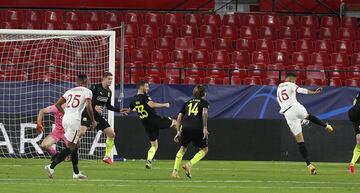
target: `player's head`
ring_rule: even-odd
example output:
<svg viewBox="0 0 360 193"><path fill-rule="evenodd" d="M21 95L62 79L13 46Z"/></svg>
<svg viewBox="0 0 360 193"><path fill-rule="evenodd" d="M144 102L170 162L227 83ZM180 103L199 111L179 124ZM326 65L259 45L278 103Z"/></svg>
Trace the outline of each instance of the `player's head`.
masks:
<svg viewBox="0 0 360 193"><path fill-rule="evenodd" d="M286 81L294 83L296 82L296 79L297 77L295 73L293 73L290 72L286 74Z"/></svg>
<svg viewBox="0 0 360 193"><path fill-rule="evenodd" d="M138 91L139 91L145 94L149 92L149 86L148 82L147 82L144 80L140 80L137 84Z"/></svg>
<svg viewBox="0 0 360 193"><path fill-rule="evenodd" d="M107 87L111 86L113 79L113 74L110 72L104 72L102 78L102 82L103 86L107 86Z"/></svg>
<svg viewBox="0 0 360 193"><path fill-rule="evenodd" d="M206 90L205 86L201 85L196 85L193 90L193 96L196 98L201 99L199 98L204 98L206 95Z"/></svg>
<svg viewBox="0 0 360 193"><path fill-rule="evenodd" d="M87 80L87 76L84 74L79 74L77 79L77 83L80 87L81 86L87 87L88 81Z"/></svg>

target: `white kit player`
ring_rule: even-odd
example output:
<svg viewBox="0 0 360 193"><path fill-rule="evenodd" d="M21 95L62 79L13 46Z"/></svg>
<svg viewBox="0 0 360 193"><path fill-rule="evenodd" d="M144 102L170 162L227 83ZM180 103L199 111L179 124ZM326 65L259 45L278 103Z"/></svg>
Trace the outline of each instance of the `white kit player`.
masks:
<svg viewBox="0 0 360 193"><path fill-rule="evenodd" d="M92 127L95 127L97 123L95 121L93 109L91 103L92 96L92 92L87 88L87 75L79 75L77 82L78 86L67 91L65 93L57 102L55 105L58 110L63 114L62 124L65 131L64 137L67 142L66 144L66 148L59 153L52 162L51 164L46 166L45 169L47 170L49 178L53 178L54 174L54 168L66 158L70 153L72 156L72 161L74 173L73 174L73 178L78 179L82 179L87 177L80 173L77 166L78 162L78 155L72 155L77 152L76 146L79 140L80 132L81 116L85 106L89 115L90 119L92 123ZM65 104L65 108L63 110L62 105Z"/></svg>
<svg viewBox="0 0 360 193"><path fill-rule="evenodd" d="M292 73L287 73L285 82L278 85L277 92L277 100L281 108L280 113L284 115L288 125L289 125L290 129L294 136L299 148L299 150L306 163L309 170L310 174L314 175L317 174L315 167L309 160L308 152L305 145L302 130L302 124L306 124L310 121L325 128L328 132L332 132L333 130L332 126L322 121L318 118L308 113L304 106L297 101L296 96L297 93L304 94L308 94L312 95L320 93L322 89L318 88L314 91L299 87L295 84L296 80L296 75Z"/></svg>

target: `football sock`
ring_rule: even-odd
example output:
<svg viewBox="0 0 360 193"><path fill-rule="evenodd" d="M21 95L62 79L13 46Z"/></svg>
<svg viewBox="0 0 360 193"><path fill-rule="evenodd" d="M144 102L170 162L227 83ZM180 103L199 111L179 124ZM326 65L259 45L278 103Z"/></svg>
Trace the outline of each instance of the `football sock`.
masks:
<svg viewBox="0 0 360 193"><path fill-rule="evenodd" d="M63 149L60 153L59 153L51 164L50 167L52 169L54 169L56 166L57 165L63 161L71 152L72 151L68 148Z"/></svg>
<svg viewBox="0 0 360 193"><path fill-rule="evenodd" d="M328 125L326 123L322 121L318 118L317 117L310 114L309 114L307 118L307 119L313 123L321 126L325 127Z"/></svg>
<svg viewBox="0 0 360 193"><path fill-rule="evenodd" d="M201 160L201 159L205 157L206 153L204 150L201 150L196 154L195 155L190 161L191 166L195 165L195 164Z"/></svg>
<svg viewBox="0 0 360 193"><path fill-rule="evenodd" d="M73 171L75 174L79 174L78 163L78 149L76 148L71 154L71 158L73 167Z"/></svg>
<svg viewBox="0 0 360 193"><path fill-rule="evenodd" d="M357 143L353 151L353 156L351 162L351 164L356 165L354 164L358 161L360 154L360 145L358 144Z"/></svg>
<svg viewBox="0 0 360 193"><path fill-rule="evenodd" d="M148 161L152 161L156 153L157 149L157 147L155 146L150 146L152 147L148 150L148 154L147 159Z"/></svg>
<svg viewBox="0 0 360 193"><path fill-rule="evenodd" d="M46 150L52 155L55 155L57 152L55 148L51 146Z"/></svg>
<svg viewBox="0 0 360 193"><path fill-rule="evenodd" d="M311 164L309 160L308 152L304 142L299 142L301 143L298 143L299 150L307 165L310 165Z"/></svg>
<svg viewBox="0 0 360 193"><path fill-rule="evenodd" d="M108 157L112 156L111 155L112 150L114 143L114 138L111 138L107 137L106 142L106 152L105 156Z"/></svg>
<svg viewBox="0 0 360 193"><path fill-rule="evenodd" d="M174 170L177 170L178 171L180 167L181 162L183 158L183 156L185 153L183 149L184 148L180 148L176 155L175 163L174 166Z"/></svg>

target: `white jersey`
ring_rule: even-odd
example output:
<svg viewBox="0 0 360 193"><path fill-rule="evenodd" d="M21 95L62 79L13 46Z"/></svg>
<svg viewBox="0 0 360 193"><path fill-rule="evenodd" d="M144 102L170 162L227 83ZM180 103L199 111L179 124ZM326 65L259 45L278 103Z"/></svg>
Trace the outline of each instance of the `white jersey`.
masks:
<svg viewBox="0 0 360 193"><path fill-rule="evenodd" d="M66 93L62 96L66 101L66 105L64 109L65 115L64 113L63 119L67 119L72 118L77 120L81 120L81 116L83 111L85 107L86 100L91 100L92 98L92 93L89 89L85 87L80 86L71 89L65 92Z"/></svg>
<svg viewBox="0 0 360 193"><path fill-rule="evenodd" d="M304 88L301 88L295 84L291 82L285 82L280 84L279 83L277 90L277 100L281 108L280 113L282 113L282 114L291 107L298 102L296 98L296 93L307 94L308 94L308 90Z"/></svg>

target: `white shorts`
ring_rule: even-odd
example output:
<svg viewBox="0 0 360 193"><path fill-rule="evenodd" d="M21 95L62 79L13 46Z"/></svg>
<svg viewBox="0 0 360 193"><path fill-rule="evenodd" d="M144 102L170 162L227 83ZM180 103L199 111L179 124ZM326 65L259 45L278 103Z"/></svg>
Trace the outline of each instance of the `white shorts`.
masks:
<svg viewBox="0 0 360 193"><path fill-rule="evenodd" d="M68 119L63 118L62 123L63 127L65 131L64 137L66 138L68 142L75 143L75 144L78 142L80 133L81 120L79 120L71 118L66 118Z"/></svg>
<svg viewBox="0 0 360 193"><path fill-rule="evenodd" d="M284 113L284 115L292 133L295 136L302 132L302 126L301 121L305 119L308 115L307 111L304 106L299 103L296 103Z"/></svg>

